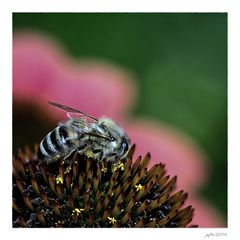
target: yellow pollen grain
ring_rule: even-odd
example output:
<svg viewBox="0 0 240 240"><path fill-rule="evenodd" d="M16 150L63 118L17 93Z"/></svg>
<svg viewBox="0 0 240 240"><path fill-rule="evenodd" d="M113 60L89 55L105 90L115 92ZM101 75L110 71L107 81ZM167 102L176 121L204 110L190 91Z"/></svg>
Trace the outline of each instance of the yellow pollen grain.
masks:
<svg viewBox="0 0 240 240"><path fill-rule="evenodd" d="M113 217L108 217L109 222L110 224L114 224L117 220Z"/></svg>
<svg viewBox="0 0 240 240"><path fill-rule="evenodd" d="M111 170L112 170L112 173L116 171L116 170L119 168L115 165L114 164Z"/></svg>
<svg viewBox="0 0 240 240"><path fill-rule="evenodd" d="M125 167L123 163L119 161L118 163L114 164L111 170L113 171L111 172L114 172L119 169L123 171L125 170Z"/></svg>
<svg viewBox="0 0 240 240"><path fill-rule="evenodd" d="M94 154L91 150L87 150L85 153L85 155L89 158L94 158L95 155Z"/></svg>
<svg viewBox="0 0 240 240"><path fill-rule="evenodd" d="M122 170L123 171L124 171L125 167L123 163L122 162L118 162L117 168Z"/></svg>
<svg viewBox="0 0 240 240"><path fill-rule="evenodd" d="M66 174L70 172L71 170L71 166L68 166L64 172L64 174Z"/></svg>
<svg viewBox="0 0 240 240"><path fill-rule="evenodd" d="M140 191L141 190L143 186L140 184L136 185L135 184L136 191Z"/></svg>
<svg viewBox="0 0 240 240"><path fill-rule="evenodd" d="M100 170L105 173L107 172L107 168L105 167L104 167Z"/></svg>
<svg viewBox="0 0 240 240"><path fill-rule="evenodd" d="M63 184L63 180L64 181L62 177L58 175L56 178L56 183L59 184Z"/></svg>
<svg viewBox="0 0 240 240"><path fill-rule="evenodd" d="M76 209L72 210L72 214L73 216L76 212L77 215L78 217L80 213L84 211L84 209L82 208L78 209L80 208L74 208Z"/></svg>

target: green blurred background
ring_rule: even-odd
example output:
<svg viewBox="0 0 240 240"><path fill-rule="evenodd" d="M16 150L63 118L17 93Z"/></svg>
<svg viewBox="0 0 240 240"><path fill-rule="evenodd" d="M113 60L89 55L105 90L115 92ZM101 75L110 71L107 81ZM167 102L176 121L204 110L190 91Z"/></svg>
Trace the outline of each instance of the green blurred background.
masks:
<svg viewBox="0 0 240 240"><path fill-rule="evenodd" d="M227 13L221 13L116 13L41 13L13 13L13 30L30 29L37 30L46 33L60 41L71 56L81 58L97 58L112 62L135 74L140 92L137 103L131 114L135 116L144 116L167 123L182 130L192 138L208 154L211 168L211 174L209 183L200 190L201 194L222 213L226 222L227 216Z"/></svg>

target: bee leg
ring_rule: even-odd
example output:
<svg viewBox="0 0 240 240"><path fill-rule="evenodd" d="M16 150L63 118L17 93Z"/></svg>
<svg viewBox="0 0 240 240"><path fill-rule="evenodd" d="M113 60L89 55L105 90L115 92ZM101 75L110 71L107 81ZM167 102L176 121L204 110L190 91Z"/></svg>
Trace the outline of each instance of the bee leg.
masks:
<svg viewBox="0 0 240 240"><path fill-rule="evenodd" d="M102 161L103 157L103 153L102 149L95 149L91 151L95 154L95 158L98 162Z"/></svg>
<svg viewBox="0 0 240 240"><path fill-rule="evenodd" d="M77 154L78 153L81 155L85 155L85 153L87 150L86 151L87 145L85 144L83 145L82 145L73 150L74 152L75 150Z"/></svg>
<svg viewBox="0 0 240 240"><path fill-rule="evenodd" d="M71 166L73 162L73 158L68 159L69 157L75 150L72 150L71 152L64 156L63 161L65 163L69 166Z"/></svg>
<svg viewBox="0 0 240 240"><path fill-rule="evenodd" d="M109 162L116 162L117 154L116 153L113 153L109 154L105 157L107 158Z"/></svg>

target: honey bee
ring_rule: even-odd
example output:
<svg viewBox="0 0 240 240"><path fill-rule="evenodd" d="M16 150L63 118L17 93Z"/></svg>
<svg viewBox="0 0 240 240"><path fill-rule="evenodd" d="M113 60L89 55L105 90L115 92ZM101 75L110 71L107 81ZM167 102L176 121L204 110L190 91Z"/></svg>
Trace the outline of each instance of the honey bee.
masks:
<svg viewBox="0 0 240 240"><path fill-rule="evenodd" d="M108 162L114 163L127 155L130 147L130 140L126 133L115 122L108 118L103 117L98 119L91 116L81 111L68 106L65 106L55 102L50 102L48 103L67 112L68 119L59 123L57 127L47 134L43 139L40 144L38 152L38 157L47 163L51 163L60 159L64 159L74 151L78 151L78 152L94 159L98 162L105 160Z"/></svg>

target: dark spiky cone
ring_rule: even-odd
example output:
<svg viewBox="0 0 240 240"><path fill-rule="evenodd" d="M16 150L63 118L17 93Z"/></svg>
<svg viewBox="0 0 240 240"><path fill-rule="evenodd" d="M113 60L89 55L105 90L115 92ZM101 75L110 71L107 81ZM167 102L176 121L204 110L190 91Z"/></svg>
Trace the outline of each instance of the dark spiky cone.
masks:
<svg viewBox="0 0 240 240"><path fill-rule="evenodd" d="M134 145L126 158L119 161L113 165L109 163L97 163L93 159L80 155L76 152L63 161L59 161L52 164L46 164L37 158L36 149L33 153L27 146L24 152L20 151L17 156L13 158L13 227L186 227L191 222L193 215L193 208L190 206L182 207L188 195L182 191L173 193L176 183L176 177L171 178L167 176L163 164L154 165L150 170L147 170L147 165L150 159L150 153L143 158L139 157L132 165L132 158L134 149Z"/></svg>

